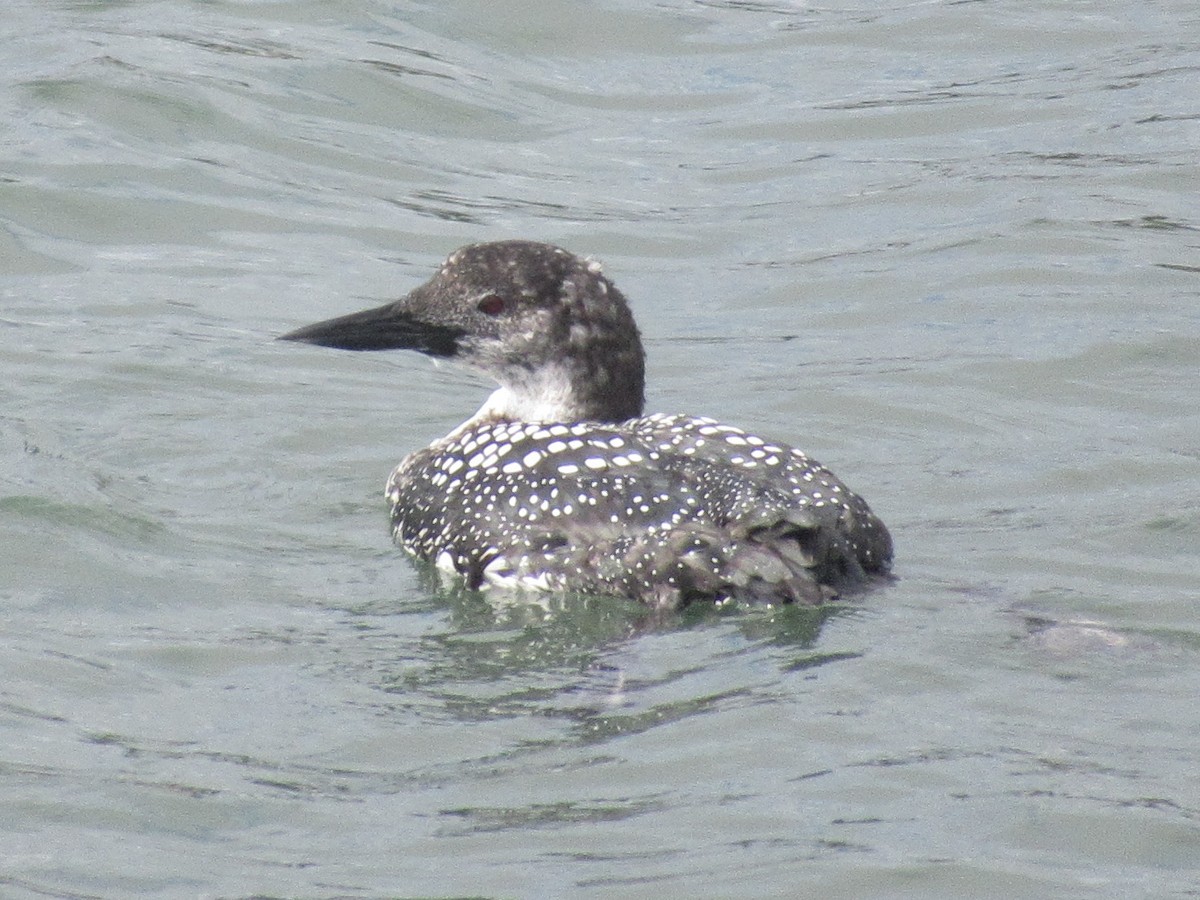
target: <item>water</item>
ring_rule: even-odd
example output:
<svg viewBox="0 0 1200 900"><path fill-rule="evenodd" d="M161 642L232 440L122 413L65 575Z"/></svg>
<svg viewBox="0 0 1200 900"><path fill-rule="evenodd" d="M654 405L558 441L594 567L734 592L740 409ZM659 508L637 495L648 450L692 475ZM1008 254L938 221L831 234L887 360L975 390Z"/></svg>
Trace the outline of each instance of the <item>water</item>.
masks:
<svg viewBox="0 0 1200 900"><path fill-rule="evenodd" d="M732 2L479 3L49 2L10 2L0 29L0 454L0 596L3 600L0 892L6 897L487 896L1194 897L1199 883L1200 431L1195 375L1200 356L1200 118L1195 103L1200 15L1190 2L826 5ZM487 386L409 354L363 356L272 343L286 329L393 297L424 279L447 252L468 241L517 236L549 240L598 257L635 305L649 349L650 409L713 415L805 448L866 496L897 536L897 581L834 611L758 610L654 622L622 602L577 598L517 604L436 587L389 545L381 487L392 464L473 412Z"/></svg>

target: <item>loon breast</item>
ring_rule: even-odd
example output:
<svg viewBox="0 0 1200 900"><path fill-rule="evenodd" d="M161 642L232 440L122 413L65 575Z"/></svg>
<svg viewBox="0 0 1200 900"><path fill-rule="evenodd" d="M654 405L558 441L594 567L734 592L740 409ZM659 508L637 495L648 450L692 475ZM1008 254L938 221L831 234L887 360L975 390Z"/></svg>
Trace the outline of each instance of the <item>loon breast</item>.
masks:
<svg viewBox="0 0 1200 900"><path fill-rule="evenodd" d="M490 585L625 596L655 607L679 608L699 600L818 604L834 598L840 588L889 571L892 559L891 535L863 500L826 468L794 449L704 417L642 414L643 357L639 335L624 298L594 264L550 245L512 241L469 246L453 253L436 277L397 303L298 329L283 338L352 349L407 348L460 360L494 377L502 385L483 408L446 437L406 457L391 475L386 489L394 538L407 551L465 579L473 589Z"/></svg>

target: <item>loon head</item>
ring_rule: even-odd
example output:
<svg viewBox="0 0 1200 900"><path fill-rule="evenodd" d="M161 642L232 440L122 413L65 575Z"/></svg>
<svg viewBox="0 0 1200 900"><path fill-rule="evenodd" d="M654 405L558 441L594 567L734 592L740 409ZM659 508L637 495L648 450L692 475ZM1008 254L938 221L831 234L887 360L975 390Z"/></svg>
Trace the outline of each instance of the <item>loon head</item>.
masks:
<svg viewBox="0 0 1200 900"><path fill-rule="evenodd" d="M396 302L302 327L279 338L350 350L413 349L432 356L459 360L495 379L501 385L474 418L533 422L622 421L641 415L644 401L644 355L638 331L625 298L603 275L599 264L552 245L525 241L506 241L468 245L451 254L433 278Z"/></svg>

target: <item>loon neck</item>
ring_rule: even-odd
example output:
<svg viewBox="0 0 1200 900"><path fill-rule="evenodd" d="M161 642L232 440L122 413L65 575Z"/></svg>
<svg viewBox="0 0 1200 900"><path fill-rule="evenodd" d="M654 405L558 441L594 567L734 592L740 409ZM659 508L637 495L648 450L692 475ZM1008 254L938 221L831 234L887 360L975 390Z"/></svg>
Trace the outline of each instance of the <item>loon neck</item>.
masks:
<svg viewBox="0 0 1200 900"><path fill-rule="evenodd" d="M533 423L554 423L595 422L616 423L635 418L642 413L641 405L626 405L615 408L609 405L579 403L575 398L560 393L553 386L546 393L534 394L514 391L507 387L501 387L492 393L484 404L469 420L472 425L499 421Z"/></svg>
<svg viewBox="0 0 1200 900"><path fill-rule="evenodd" d="M503 421L536 423L549 422L570 422L587 420L591 418L577 409L576 405L570 402L568 397L560 395L552 388L540 395L514 391L507 387L501 387L492 393L487 400L470 421L476 423Z"/></svg>
<svg viewBox="0 0 1200 900"><path fill-rule="evenodd" d="M577 360L560 362L530 370L511 371L470 421L476 423L501 421L539 423L586 421L616 423L638 417L643 412L644 388L641 355L636 354L636 364L618 372L609 367L579 365Z"/></svg>

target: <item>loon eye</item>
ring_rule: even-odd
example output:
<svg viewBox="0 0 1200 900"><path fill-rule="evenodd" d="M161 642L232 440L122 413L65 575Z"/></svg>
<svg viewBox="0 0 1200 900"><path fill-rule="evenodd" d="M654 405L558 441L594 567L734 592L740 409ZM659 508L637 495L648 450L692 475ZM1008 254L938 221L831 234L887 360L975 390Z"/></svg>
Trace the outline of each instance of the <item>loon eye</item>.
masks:
<svg viewBox="0 0 1200 900"><path fill-rule="evenodd" d="M477 306L478 310L489 316L496 316L504 312L506 305L505 299L498 295L494 294L490 294L480 300Z"/></svg>

